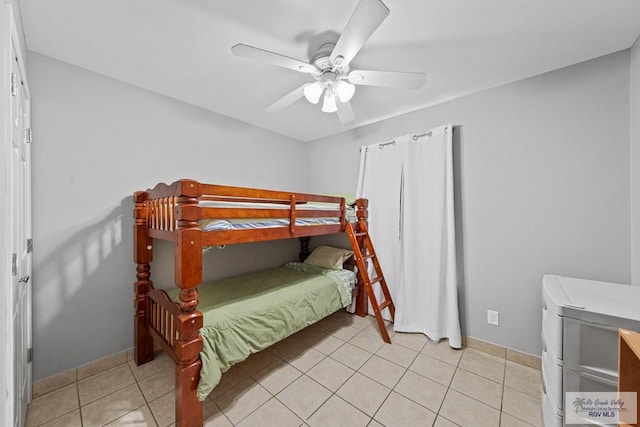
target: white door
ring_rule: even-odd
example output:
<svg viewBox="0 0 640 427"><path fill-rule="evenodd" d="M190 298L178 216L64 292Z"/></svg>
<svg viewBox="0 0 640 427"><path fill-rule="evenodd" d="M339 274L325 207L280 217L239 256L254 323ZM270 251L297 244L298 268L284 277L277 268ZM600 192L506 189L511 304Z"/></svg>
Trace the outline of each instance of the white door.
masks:
<svg viewBox="0 0 640 427"><path fill-rule="evenodd" d="M10 52L11 56L9 69L10 75L10 130L9 128L11 149L9 173L10 232L12 265L12 281L9 301L10 307L11 328L9 337L12 360L11 366L12 372L12 398L13 427L22 427L25 423L27 406L31 397L31 301L32 248L31 231L31 172L30 97L24 70L23 58L17 36L14 17L11 16Z"/></svg>

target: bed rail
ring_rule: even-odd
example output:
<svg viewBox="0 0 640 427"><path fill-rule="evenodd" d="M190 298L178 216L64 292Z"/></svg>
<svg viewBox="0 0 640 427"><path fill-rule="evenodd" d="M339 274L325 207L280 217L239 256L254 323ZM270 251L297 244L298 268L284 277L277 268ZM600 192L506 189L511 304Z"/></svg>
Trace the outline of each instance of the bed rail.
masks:
<svg viewBox="0 0 640 427"><path fill-rule="evenodd" d="M181 180L168 185L162 183L144 192L136 192L137 208L137 217L144 226L149 237L176 242L180 239L180 231L186 229L199 230L207 237L200 240L204 246L289 238L343 232L346 224L346 206L344 198L303 193L297 193L205 184L190 180ZM219 219L231 220L247 218L274 219L288 219L288 226L273 227L270 231L264 233L258 230L220 230L202 231L200 227L200 221ZM299 218L303 219L318 218L338 218L338 223L330 225L312 225L298 226L295 221ZM259 205L254 207L238 206L207 206L206 202L252 203ZM325 209L305 209L304 205L310 202L327 204ZM280 204L283 208L274 208Z"/></svg>
<svg viewBox="0 0 640 427"><path fill-rule="evenodd" d="M147 324L152 331L152 335L169 354L173 354L175 359L179 359L180 355L185 353L186 348L181 339L198 332L201 327L203 322L202 318L197 311L186 315L182 311L178 303L173 301L164 290L160 290L152 289L148 294Z"/></svg>
<svg viewBox="0 0 640 427"><path fill-rule="evenodd" d="M175 320L181 313L177 303L173 302L165 291L154 289L148 293L148 302L149 306L147 312L147 321L150 328L154 331L157 338L172 349L178 338L178 333L176 327L178 322Z"/></svg>
<svg viewBox="0 0 640 427"><path fill-rule="evenodd" d="M175 231L178 227L178 221L175 216L176 208L178 205L177 197L172 196L170 197L164 197L156 199L152 199L147 202L148 204L146 211L147 218L145 218L147 227L158 230L167 231Z"/></svg>
<svg viewBox="0 0 640 427"><path fill-rule="evenodd" d="M263 203L281 203L290 204L291 195L295 195L296 203L300 204L310 202L340 203L340 197L304 193L288 192L239 187L205 184L200 183L194 180L184 179L175 182L169 185L162 183L157 184L154 188L146 191L149 199L157 199L169 197L176 197L195 198L203 200Z"/></svg>

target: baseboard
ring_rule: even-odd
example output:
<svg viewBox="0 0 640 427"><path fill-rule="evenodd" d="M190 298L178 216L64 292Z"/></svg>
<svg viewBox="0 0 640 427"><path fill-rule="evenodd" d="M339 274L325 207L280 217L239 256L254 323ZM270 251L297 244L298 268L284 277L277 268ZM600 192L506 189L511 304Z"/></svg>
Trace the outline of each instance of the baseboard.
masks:
<svg viewBox="0 0 640 427"><path fill-rule="evenodd" d="M540 370L541 370L541 357L522 352L471 337L464 337L463 342L465 346L501 358L520 364Z"/></svg>

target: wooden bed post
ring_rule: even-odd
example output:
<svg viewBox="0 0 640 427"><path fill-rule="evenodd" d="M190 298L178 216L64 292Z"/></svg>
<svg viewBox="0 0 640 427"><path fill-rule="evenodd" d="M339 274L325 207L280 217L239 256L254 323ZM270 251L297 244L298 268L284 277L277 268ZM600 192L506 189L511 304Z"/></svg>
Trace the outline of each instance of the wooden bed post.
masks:
<svg viewBox="0 0 640 427"><path fill-rule="evenodd" d="M361 317L367 316L368 312L368 302L366 293L360 275L358 275L358 281L357 285L359 289L356 301L356 314ZM360 198L356 200L356 214L358 222L363 221L368 224L368 199ZM362 239L360 245L360 250L365 251L364 243L364 239ZM365 265L369 264L365 260ZM359 225L356 231L359 231Z"/></svg>
<svg viewBox="0 0 640 427"><path fill-rule="evenodd" d="M134 215L135 220L134 227L134 261L137 265L136 270L136 281L134 285L135 298L134 303L135 312L134 331L134 358L136 365L141 365L153 359L153 339L149 332L146 322L146 312L149 306L147 294L153 288L153 284L150 278L150 263L153 258L153 254L152 239L147 236L146 229L146 210L143 203L147 200L148 193L144 192L136 192L134 195L134 204L135 202Z"/></svg>
<svg viewBox="0 0 640 427"><path fill-rule="evenodd" d="M203 347L202 340L199 331L203 325L203 318L201 313L196 310L198 302L198 292L194 287L187 289L181 289L179 294L180 300L179 306L183 313L178 318L177 330L179 331L179 338L175 345L176 355L178 359L175 370L175 386L176 400L175 405L176 427L203 426L203 403L197 399L197 390L200 377L201 364L200 353Z"/></svg>
<svg viewBox="0 0 640 427"><path fill-rule="evenodd" d="M201 363L200 354L203 347L202 338L199 332L203 325L203 315L197 310L198 304L198 292L197 287L202 281L202 231L199 227L198 221L201 216L198 199L201 194L201 187L198 182L190 180L183 180L179 183L181 187L175 214L179 225L177 232L175 264L175 283L180 289L179 294L181 314L177 317L178 322L177 329L179 336L175 345L175 350L178 361L175 372L176 398L176 427L203 426L203 403L197 399L197 389L200 376Z"/></svg>

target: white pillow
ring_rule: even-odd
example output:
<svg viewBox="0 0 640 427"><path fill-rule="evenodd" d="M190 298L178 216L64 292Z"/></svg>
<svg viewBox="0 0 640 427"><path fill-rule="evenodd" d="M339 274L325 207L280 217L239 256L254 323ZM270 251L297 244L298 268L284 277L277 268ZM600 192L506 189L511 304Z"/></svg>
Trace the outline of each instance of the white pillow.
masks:
<svg viewBox="0 0 640 427"><path fill-rule="evenodd" d="M304 263L323 268L338 269L342 269L344 263L349 257L353 255L353 251L345 249L326 246L319 246L305 259Z"/></svg>

